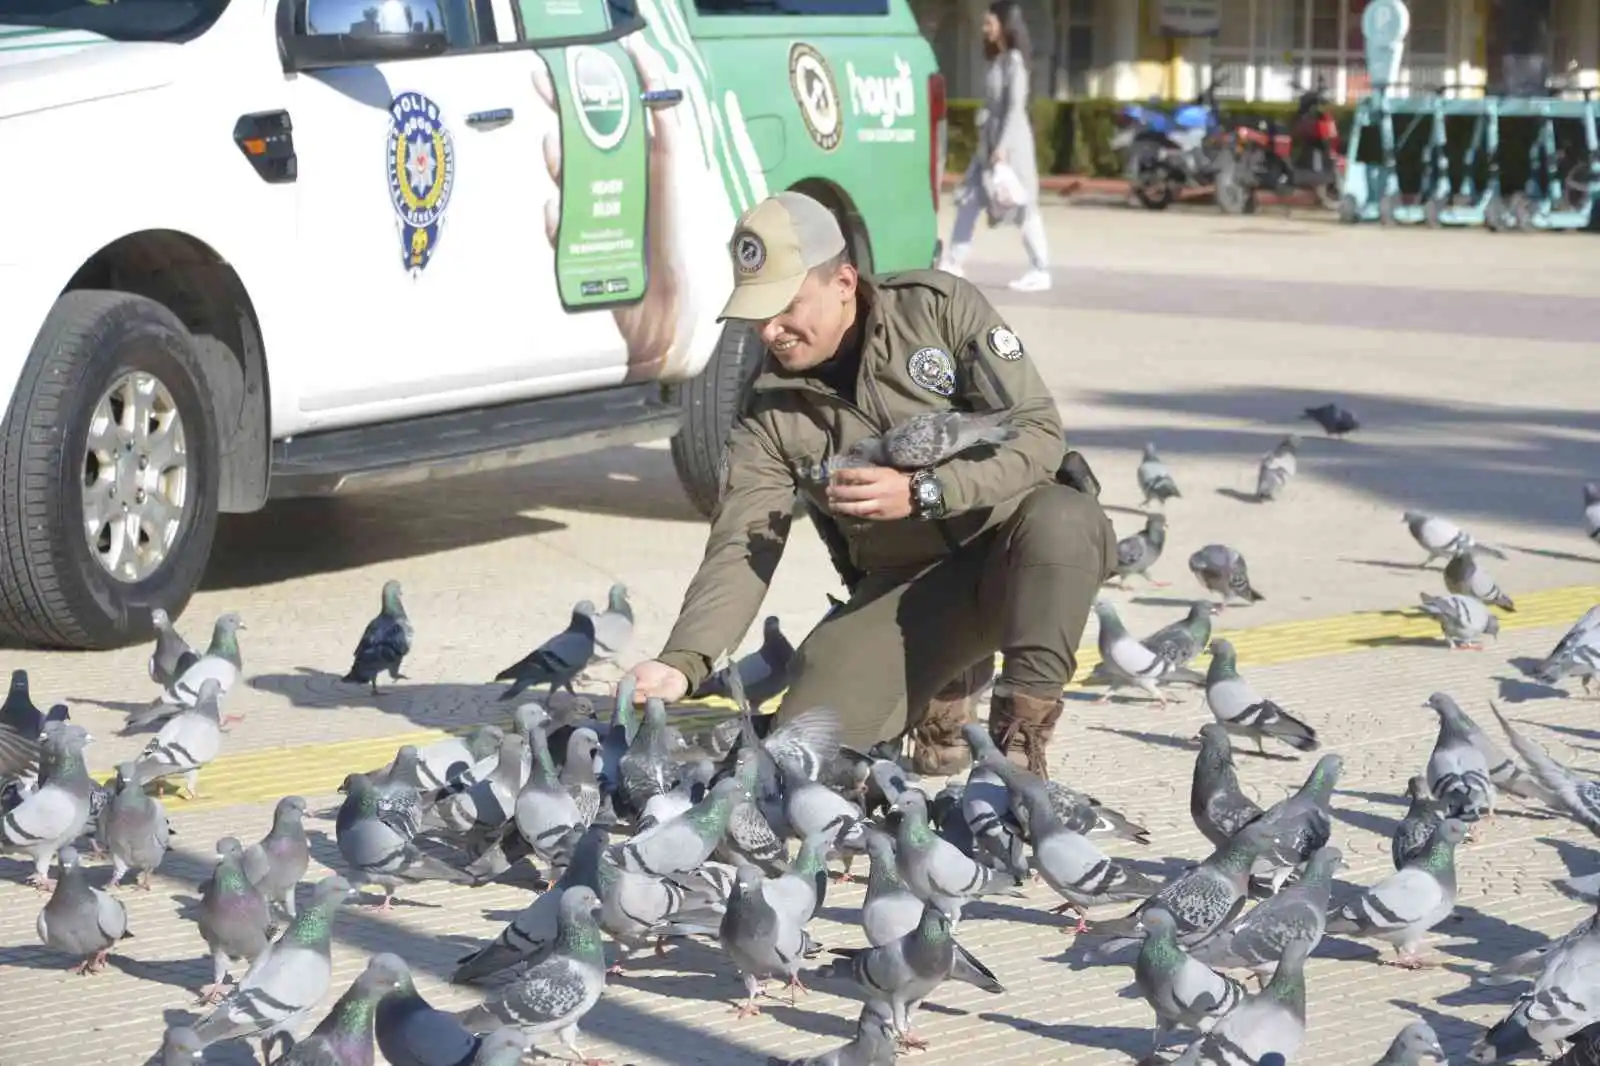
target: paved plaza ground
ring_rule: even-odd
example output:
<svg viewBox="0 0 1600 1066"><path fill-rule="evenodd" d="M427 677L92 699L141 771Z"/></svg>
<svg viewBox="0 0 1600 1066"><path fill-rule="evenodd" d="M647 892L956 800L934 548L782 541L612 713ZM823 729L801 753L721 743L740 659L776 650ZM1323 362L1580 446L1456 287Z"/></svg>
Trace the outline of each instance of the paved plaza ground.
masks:
<svg viewBox="0 0 1600 1066"><path fill-rule="evenodd" d="M1022 267L1015 231L981 233L969 272L1005 312L1058 396L1071 442L1093 463L1120 534L1143 524L1133 473L1143 444L1155 442L1180 483L1157 585L1105 592L1137 634L1179 617L1201 590L1183 565L1191 550L1218 540L1242 550L1265 601L1218 617L1254 684L1313 725L1344 761L1334 842L1346 855L1339 895L1384 876L1407 777L1422 772L1437 726L1422 700L1446 690L1498 740L1490 697L1562 761L1595 766L1600 703L1527 682L1509 660L1540 656L1600 594L1600 550L1582 535L1581 482L1600 476L1600 243L1591 236L1337 227L1319 213L1273 209L1243 220L1200 209L1156 213L1067 205L1049 211L1057 290L1019 297L1002 284ZM225 735L225 757L202 774L199 800L166 800L177 835L150 894L125 889L133 933L100 976L74 977L33 931L43 897L23 884L24 864L0 858L0 1066L122 1066L148 1060L166 1025L188 1019L211 962L189 913L221 835L257 840L281 794L307 797L315 855L308 881L339 865L331 818L343 774L384 764L399 744L504 715L493 674L563 626L576 599L601 600L613 580L632 589L641 657L658 649L703 547L705 527L682 498L664 447L641 447L337 502L307 501L226 519L207 582L178 625L198 645L218 612L240 611L246 685L228 703L247 718ZM1474 989L1471 973L1593 913L1550 888L1551 877L1600 868L1586 831L1510 800L1459 857L1459 917L1428 937L1438 966L1417 973L1374 964L1379 945L1329 935L1308 965L1309 1034L1296 1064L1348 1066L1375 1061L1404 1022L1431 1020L1455 1062L1517 991ZM932 995L918 1022L932 1047L901 1062L1114 1064L1146 1054L1152 1021L1125 961L1085 966L1042 884L1021 898L970 907L959 936L1006 984L1000 996L952 983ZM858 1009L846 990L818 981L796 1007L770 1000L763 1016L737 1021L729 1007L743 991L731 965L713 946L685 942L658 959L643 953L584 1022L585 1051L621 1063L731 1066L819 1052L847 1040ZM1171 710L1074 687L1055 747L1056 774L1148 826L1148 848L1113 840L1107 850L1163 877L1209 851L1187 813L1196 729L1211 717L1192 689ZM402 953L435 1006L466 1007L481 993L442 983L457 958L493 934L531 895L517 884L412 887L391 914L376 913L367 894L335 920L334 986L318 1017L377 950ZM1449 652L1415 611L1418 591L1444 591L1400 520L1406 508L1451 516L1509 557L1487 562L1519 606L1487 652ZM66 701L92 734L90 769L101 777L149 739L115 735L127 710L153 698L144 648L90 655L0 650L0 671L27 667L38 704ZM399 578L418 637L404 681L374 697L337 681L388 577ZM838 585L809 527L799 523L767 602L797 643ZM1298 478L1278 504L1251 503L1257 457L1295 430L1306 433ZM858 945L861 886L833 883L812 932L828 945ZM1239 755L1240 777L1265 805L1304 779L1312 760ZM1323 440L1298 411L1335 397L1364 423L1350 440ZM210 1048L206 1063L245 1063L250 1050L237 1042Z"/></svg>

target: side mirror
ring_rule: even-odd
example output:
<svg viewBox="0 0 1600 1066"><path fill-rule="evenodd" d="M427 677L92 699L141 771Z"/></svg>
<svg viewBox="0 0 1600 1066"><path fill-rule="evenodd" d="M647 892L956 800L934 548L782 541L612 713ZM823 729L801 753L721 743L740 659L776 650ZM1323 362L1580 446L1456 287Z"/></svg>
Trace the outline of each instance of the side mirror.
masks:
<svg viewBox="0 0 1600 1066"><path fill-rule="evenodd" d="M300 71L429 57L443 53L450 46L440 0L281 0L278 12L279 43L285 71Z"/></svg>

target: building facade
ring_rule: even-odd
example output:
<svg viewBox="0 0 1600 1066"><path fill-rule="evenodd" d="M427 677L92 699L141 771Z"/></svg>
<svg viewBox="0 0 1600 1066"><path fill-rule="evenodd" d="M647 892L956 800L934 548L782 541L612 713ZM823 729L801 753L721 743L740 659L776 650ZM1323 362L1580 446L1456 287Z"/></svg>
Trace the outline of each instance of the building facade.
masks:
<svg viewBox="0 0 1600 1066"><path fill-rule="evenodd" d="M1221 99L1287 101L1296 97L1295 84L1307 86L1321 80L1333 102L1353 103L1368 92L1361 23L1365 0L1022 0L1033 37L1032 92L1041 98L1190 98L1216 77ZM1579 87L1600 87L1600 0L1407 0L1412 19L1398 91L1429 91L1452 85L1466 95L1505 90L1521 73L1540 84L1544 74L1567 76ZM984 64L978 30L988 0L912 0L947 77L951 97L980 96ZM1216 30L1214 37L1164 36L1161 26L1185 15Z"/></svg>

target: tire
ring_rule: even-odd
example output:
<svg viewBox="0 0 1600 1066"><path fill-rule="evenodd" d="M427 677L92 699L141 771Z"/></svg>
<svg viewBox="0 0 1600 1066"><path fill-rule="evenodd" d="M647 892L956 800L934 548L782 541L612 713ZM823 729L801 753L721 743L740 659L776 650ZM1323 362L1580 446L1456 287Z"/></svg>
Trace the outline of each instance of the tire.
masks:
<svg viewBox="0 0 1600 1066"><path fill-rule="evenodd" d="M1173 202L1173 189L1164 174L1145 175L1134 186L1135 195L1144 208L1154 211L1165 210Z"/></svg>
<svg viewBox="0 0 1600 1066"><path fill-rule="evenodd" d="M0 432L0 632L35 645L87 650L117 648L153 637L150 609L160 607L179 617L205 572L216 530L219 472L215 419L191 335L171 310L148 298L114 291L76 290L63 294L48 313L25 365ZM187 463L177 534L152 572L126 580L112 575L91 550L85 534L84 477L89 461L88 434L95 409L112 385L133 371L151 377L164 389L183 431Z"/></svg>
<svg viewBox="0 0 1600 1066"><path fill-rule="evenodd" d="M725 444L743 393L760 368L763 350L752 323L729 321L725 326L714 354L700 374L682 384L680 398L684 418L679 432L672 437L670 450L679 481L695 510L709 518L716 506L723 478Z"/></svg>

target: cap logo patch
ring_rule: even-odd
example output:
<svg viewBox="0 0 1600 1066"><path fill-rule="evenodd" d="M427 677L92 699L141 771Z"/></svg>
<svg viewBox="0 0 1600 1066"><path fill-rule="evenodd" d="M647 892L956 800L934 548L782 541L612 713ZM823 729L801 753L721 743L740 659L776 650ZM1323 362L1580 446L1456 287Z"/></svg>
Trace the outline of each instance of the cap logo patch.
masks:
<svg viewBox="0 0 1600 1066"><path fill-rule="evenodd" d="M750 275L759 272L765 263L767 254L764 243L758 235L749 231L742 231L735 237L734 248L737 267L740 273Z"/></svg>
<svg viewBox="0 0 1600 1066"><path fill-rule="evenodd" d="M995 326L988 333L987 342L990 349L997 357L1010 361L1014 361L1020 359L1023 353L1023 348L1019 338L1008 328L1004 326Z"/></svg>
<svg viewBox="0 0 1600 1066"><path fill-rule="evenodd" d="M929 346L921 348L912 353L908 360L907 367L910 378L919 387L944 397L953 395L956 383L954 365L949 355L941 348Z"/></svg>

